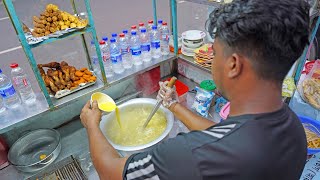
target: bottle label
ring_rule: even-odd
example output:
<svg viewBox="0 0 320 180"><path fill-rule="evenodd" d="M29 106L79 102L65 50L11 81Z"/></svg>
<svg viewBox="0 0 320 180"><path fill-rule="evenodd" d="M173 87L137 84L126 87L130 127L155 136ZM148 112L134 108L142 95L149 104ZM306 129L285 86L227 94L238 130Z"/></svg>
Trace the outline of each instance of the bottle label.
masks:
<svg viewBox="0 0 320 180"><path fill-rule="evenodd" d="M24 86L27 87L28 85L27 79L25 77L22 81Z"/></svg>
<svg viewBox="0 0 320 180"><path fill-rule="evenodd" d="M15 94L16 92L12 84L9 88L0 90L0 93L3 98L6 98L11 96Z"/></svg>
<svg viewBox="0 0 320 180"><path fill-rule="evenodd" d="M170 38L169 35L165 34L163 35L162 36L162 41L169 42Z"/></svg>
<svg viewBox="0 0 320 180"><path fill-rule="evenodd" d="M126 47L122 47L121 49L121 53L122 55L127 54L128 54L130 50L128 46Z"/></svg>
<svg viewBox="0 0 320 180"><path fill-rule="evenodd" d="M145 52L149 52L150 50L150 46L152 46L148 43L144 44L142 44L141 47L141 51Z"/></svg>
<svg viewBox="0 0 320 180"><path fill-rule="evenodd" d="M104 62L108 62L106 61L110 58L110 54L108 53L103 53L102 57Z"/></svg>
<svg viewBox="0 0 320 180"><path fill-rule="evenodd" d="M141 55L141 48L139 47L132 47L131 50L132 55L137 56Z"/></svg>
<svg viewBox="0 0 320 180"><path fill-rule="evenodd" d="M153 48L157 49L160 48L160 41L155 41L151 42L152 49Z"/></svg>
<svg viewBox="0 0 320 180"><path fill-rule="evenodd" d="M122 57L120 53L119 54L111 55L111 60L113 64L116 64L121 62L122 61Z"/></svg>

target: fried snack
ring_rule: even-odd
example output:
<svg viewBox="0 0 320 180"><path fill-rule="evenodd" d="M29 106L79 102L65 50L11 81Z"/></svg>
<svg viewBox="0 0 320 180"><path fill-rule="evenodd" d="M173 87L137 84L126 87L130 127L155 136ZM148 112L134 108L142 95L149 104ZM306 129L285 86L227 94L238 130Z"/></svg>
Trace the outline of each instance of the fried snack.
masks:
<svg viewBox="0 0 320 180"><path fill-rule="evenodd" d="M47 17L46 21L48 22L52 22L52 18L51 17Z"/></svg>
<svg viewBox="0 0 320 180"><path fill-rule="evenodd" d="M30 29L23 23L22 22L23 32L26 33L31 33Z"/></svg>
<svg viewBox="0 0 320 180"><path fill-rule="evenodd" d="M34 27L43 29L44 27L45 29L45 25L44 24L40 24L36 22L32 23L34 24Z"/></svg>
<svg viewBox="0 0 320 180"><path fill-rule="evenodd" d="M93 73L87 70L85 70L84 73L91 76L93 75Z"/></svg>
<svg viewBox="0 0 320 180"><path fill-rule="evenodd" d="M54 62L51 62L46 64L42 64L42 67L54 68L58 69L62 68L60 67L60 63L56 62L52 61Z"/></svg>
<svg viewBox="0 0 320 180"><path fill-rule="evenodd" d="M52 19L53 22L56 22L58 20L57 16L53 16Z"/></svg>
<svg viewBox="0 0 320 180"><path fill-rule="evenodd" d="M68 63L64 61L62 61L60 65L63 66L68 66Z"/></svg>
<svg viewBox="0 0 320 180"><path fill-rule="evenodd" d="M57 30L53 27L50 27L50 32L53 33Z"/></svg>
<svg viewBox="0 0 320 180"><path fill-rule="evenodd" d="M80 78L75 76L76 68L72 66L69 66L70 76L71 80L74 81L80 80L78 79Z"/></svg>
<svg viewBox="0 0 320 180"><path fill-rule="evenodd" d="M314 132L305 127L304 128L306 134L308 147L309 148L320 148L320 137Z"/></svg>
<svg viewBox="0 0 320 180"><path fill-rule="evenodd" d="M76 28L78 26L74 23L70 23L70 28Z"/></svg>
<svg viewBox="0 0 320 180"><path fill-rule="evenodd" d="M57 70L49 69L48 68L47 75L53 79L54 80L54 84L60 89L64 88L62 86L62 84L58 76L59 76L59 74Z"/></svg>
<svg viewBox="0 0 320 180"><path fill-rule="evenodd" d="M45 36L49 35L51 32L49 31L45 31Z"/></svg>
<svg viewBox="0 0 320 180"><path fill-rule="evenodd" d="M32 34L34 37L41 37L41 34L39 34L33 31Z"/></svg>
<svg viewBox="0 0 320 180"><path fill-rule="evenodd" d="M42 15L38 18L41 20L45 20L47 18L43 15Z"/></svg>
<svg viewBox="0 0 320 180"><path fill-rule="evenodd" d="M84 67L85 68L81 68L80 71L83 72L87 70L88 70L88 69Z"/></svg>
<svg viewBox="0 0 320 180"><path fill-rule="evenodd" d="M50 13L49 13L45 11L43 14L46 18L50 17Z"/></svg>
<svg viewBox="0 0 320 180"><path fill-rule="evenodd" d="M62 27L61 25L61 30L64 30L68 28L68 26L64 25Z"/></svg>
<svg viewBox="0 0 320 180"><path fill-rule="evenodd" d="M84 73L80 71L76 71L75 74L77 77L81 77L85 74Z"/></svg>
<svg viewBox="0 0 320 180"><path fill-rule="evenodd" d="M64 80L62 71L59 70L58 73L59 79L61 83L65 86L67 85L67 81L66 83L65 80Z"/></svg>
<svg viewBox="0 0 320 180"><path fill-rule="evenodd" d="M45 31L48 31L50 35L50 26L46 26L45 29Z"/></svg>
<svg viewBox="0 0 320 180"><path fill-rule="evenodd" d="M311 78L309 79L304 80L302 85L303 87L303 92L306 99L311 105L318 109L320 109L320 80L318 79Z"/></svg>

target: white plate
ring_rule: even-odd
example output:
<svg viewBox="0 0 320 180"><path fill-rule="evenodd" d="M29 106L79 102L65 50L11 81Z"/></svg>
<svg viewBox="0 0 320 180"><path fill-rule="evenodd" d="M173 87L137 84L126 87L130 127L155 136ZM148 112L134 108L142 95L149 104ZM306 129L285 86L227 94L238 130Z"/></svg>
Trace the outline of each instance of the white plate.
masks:
<svg viewBox="0 0 320 180"><path fill-rule="evenodd" d="M186 31L182 33L182 38L188 40L198 40L203 39L206 35L206 33L202 31L198 30L188 30L190 31Z"/></svg>

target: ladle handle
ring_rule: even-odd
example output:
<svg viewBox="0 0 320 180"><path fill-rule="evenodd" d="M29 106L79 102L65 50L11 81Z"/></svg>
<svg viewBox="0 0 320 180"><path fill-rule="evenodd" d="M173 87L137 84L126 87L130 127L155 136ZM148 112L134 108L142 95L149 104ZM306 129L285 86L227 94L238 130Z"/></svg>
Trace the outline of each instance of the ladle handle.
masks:
<svg viewBox="0 0 320 180"><path fill-rule="evenodd" d="M169 82L167 86L168 87L172 88L174 85L177 79L174 75Z"/></svg>

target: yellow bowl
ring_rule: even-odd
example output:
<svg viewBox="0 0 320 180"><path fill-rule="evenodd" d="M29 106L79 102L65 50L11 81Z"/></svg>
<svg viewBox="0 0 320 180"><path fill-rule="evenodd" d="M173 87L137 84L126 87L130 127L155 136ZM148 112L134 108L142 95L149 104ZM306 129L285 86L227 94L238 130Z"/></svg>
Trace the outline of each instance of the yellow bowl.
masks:
<svg viewBox="0 0 320 180"><path fill-rule="evenodd" d="M106 94L100 92L96 92L91 95L91 105L94 100L97 100L99 109L106 112L112 112L116 107L116 105L114 101L111 97Z"/></svg>

